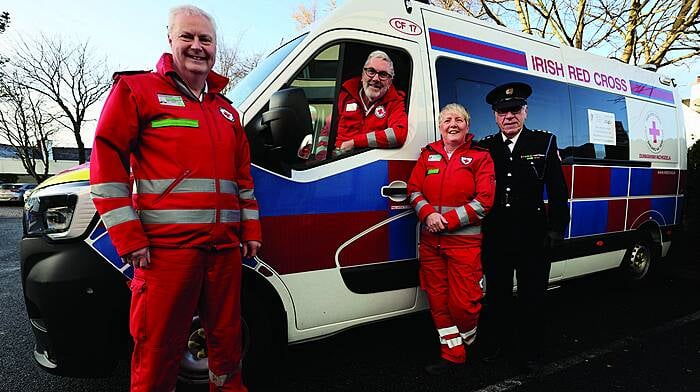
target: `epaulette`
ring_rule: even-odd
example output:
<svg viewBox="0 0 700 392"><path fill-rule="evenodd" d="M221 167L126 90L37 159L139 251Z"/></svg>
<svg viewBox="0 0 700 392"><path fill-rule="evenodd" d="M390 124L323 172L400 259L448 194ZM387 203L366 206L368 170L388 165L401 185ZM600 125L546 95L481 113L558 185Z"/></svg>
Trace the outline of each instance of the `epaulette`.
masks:
<svg viewBox="0 0 700 392"><path fill-rule="evenodd" d="M551 132L546 130L532 129L533 132L535 132L547 134L551 134Z"/></svg>
<svg viewBox="0 0 700 392"><path fill-rule="evenodd" d="M153 71L151 70L131 70L127 71L118 71L113 73L112 78L115 83L121 76L126 76L138 74L149 73Z"/></svg>

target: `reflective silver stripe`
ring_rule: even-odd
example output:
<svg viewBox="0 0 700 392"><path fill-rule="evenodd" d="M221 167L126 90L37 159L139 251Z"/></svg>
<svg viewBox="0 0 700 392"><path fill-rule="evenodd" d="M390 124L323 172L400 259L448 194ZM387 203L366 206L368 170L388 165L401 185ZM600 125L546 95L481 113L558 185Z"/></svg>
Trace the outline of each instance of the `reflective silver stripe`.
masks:
<svg viewBox="0 0 700 392"><path fill-rule="evenodd" d="M454 347L462 344L462 338L457 327L456 326L446 327L448 328L437 329L440 337L440 343L448 345L449 349ZM456 334L457 336L449 339L445 339L445 336L449 335L453 335Z"/></svg>
<svg viewBox="0 0 700 392"><path fill-rule="evenodd" d="M409 202L411 202L411 203L417 198L423 195L422 194L421 192L414 192L410 194L409 198Z"/></svg>
<svg viewBox="0 0 700 392"><path fill-rule="evenodd" d="M395 133L393 129L394 128L388 128L384 131L387 137L388 145L392 147L397 145L398 144Z"/></svg>
<svg viewBox="0 0 700 392"><path fill-rule="evenodd" d="M479 219L483 219L485 216L485 211L482 205L478 200L474 199L468 204L472 207L479 218Z"/></svg>
<svg viewBox="0 0 700 392"><path fill-rule="evenodd" d="M452 334L458 334L459 332L457 326L449 326L451 327L442 328L437 330L440 337L444 337L444 336Z"/></svg>
<svg viewBox="0 0 700 392"><path fill-rule="evenodd" d="M318 142L322 142L323 141L327 142L329 141L329 137L327 136L319 136L318 141Z"/></svg>
<svg viewBox="0 0 700 392"><path fill-rule="evenodd" d="M465 226L458 229L454 231L440 233L443 235L449 236L454 235L473 235L480 234L481 232L481 226L468 225L470 226Z"/></svg>
<svg viewBox="0 0 700 392"><path fill-rule="evenodd" d="M472 330L469 331L464 333L460 333L461 336L463 341L466 345L471 345L474 341L476 337L477 329L476 325Z"/></svg>
<svg viewBox="0 0 700 392"><path fill-rule="evenodd" d="M366 134L368 142L368 146L371 147L377 147L376 134L373 132L371 132Z"/></svg>
<svg viewBox="0 0 700 392"><path fill-rule="evenodd" d="M240 210L221 210L220 213L220 221L223 223L236 223L241 221L241 214Z"/></svg>
<svg viewBox="0 0 700 392"><path fill-rule="evenodd" d="M139 219L139 218L134 210L131 206L125 206L107 212L101 215L101 217L106 227L109 228L113 227L119 224Z"/></svg>
<svg viewBox="0 0 700 392"><path fill-rule="evenodd" d="M239 198L242 200L256 200L253 189L241 189L239 192Z"/></svg>
<svg viewBox="0 0 700 392"><path fill-rule="evenodd" d="M327 147L324 145L320 146L319 145L316 149L317 154L318 152L327 151Z"/></svg>
<svg viewBox="0 0 700 392"><path fill-rule="evenodd" d="M421 200L416 204L415 209L416 213L419 213L421 209L425 206L429 204L427 201L423 200Z"/></svg>
<svg viewBox="0 0 700 392"><path fill-rule="evenodd" d="M203 179L190 178L181 180L169 193L213 193L216 191L215 187L215 183L213 179ZM136 181L137 189L137 193L142 194L162 194L170 187L175 180L173 179L167 179L149 180L141 179Z"/></svg>
<svg viewBox="0 0 700 392"><path fill-rule="evenodd" d="M129 187L127 183L117 182L112 182L108 183L103 183L91 185L91 193L93 197L100 198L121 198L130 196L129 191Z"/></svg>
<svg viewBox="0 0 700 392"><path fill-rule="evenodd" d="M256 210L252 210L245 208L241 210L241 219L245 221L250 220L256 220L260 219L260 213Z"/></svg>
<svg viewBox="0 0 700 392"><path fill-rule="evenodd" d="M462 226L465 226L469 224L469 218L465 207L464 206L460 206L455 209L457 215Z"/></svg>
<svg viewBox="0 0 700 392"><path fill-rule="evenodd" d="M140 212L140 216L143 223L150 224L198 224L215 223L216 210L212 209L207 209L205 210L143 210Z"/></svg>
<svg viewBox="0 0 700 392"><path fill-rule="evenodd" d="M236 182L229 180L219 180L220 190L221 193L234 194L238 193L238 186Z"/></svg>

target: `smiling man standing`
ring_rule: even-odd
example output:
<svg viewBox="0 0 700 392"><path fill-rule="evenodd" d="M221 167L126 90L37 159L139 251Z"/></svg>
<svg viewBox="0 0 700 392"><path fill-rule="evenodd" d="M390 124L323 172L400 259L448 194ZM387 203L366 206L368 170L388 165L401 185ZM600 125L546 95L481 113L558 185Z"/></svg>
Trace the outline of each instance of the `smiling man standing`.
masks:
<svg viewBox="0 0 700 392"><path fill-rule="evenodd" d="M539 366L541 349L545 342L545 319L544 298L548 283L550 268L549 249L552 243L562 239L569 217L567 202L567 191L555 136L548 132L528 129L525 124L528 112L527 99L532 93L531 87L525 83L513 82L496 87L486 96L486 102L491 105L500 132L482 139L480 145L489 149L494 162L496 175L496 197L492 211L484 221L483 264L486 277L488 305L484 314L494 322L481 330L491 334L492 350L485 360L494 360L502 351L501 345L512 335L509 329L513 323L517 329L520 346L520 361L526 371L535 372ZM518 302L516 322L511 322L514 271L517 278ZM545 188L548 196L548 205L546 209L543 195Z"/></svg>
<svg viewBox="0 0 700 392"><path fill-rule="evenodd" d="M251 175L248 143L236 111L220 93L229 80L211 71L215 62L216 34L213 18L194 6L180 6L170 11L167 37L173 54L163 54L154 72L128 72L115 74L115 84L106 102L98 124L91 159L91 189L94 203L120 256L134 268L130 322L130 329L134 342L131 372L131 391L172 391L175 387L179 363L185 349L192 317L197 309L206 333L211 391L246 391L241 381L241 332L240 305L241 257L255 257L261 245L261 233ZM134 179L135 191L133 195L130 173Z"/></svg>

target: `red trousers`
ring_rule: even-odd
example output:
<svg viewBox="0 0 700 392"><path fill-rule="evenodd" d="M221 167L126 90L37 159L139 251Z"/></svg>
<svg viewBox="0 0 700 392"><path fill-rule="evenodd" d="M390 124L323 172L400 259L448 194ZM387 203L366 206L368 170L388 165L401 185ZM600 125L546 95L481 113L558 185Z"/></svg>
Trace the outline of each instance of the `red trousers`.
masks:
<svg viewBox="0 0 700 392"><path fill-rule="evenodd" d="M241 356L242 334L240 311L241 254L238 248L219 251L209 251L189 248L177 249L151 248L151 263L148 268L137 268L131 286L132 293L130 323L130 331L134 341L134 349L131 366L131 392L174 391L180 361L186 347L192 318L198 308L201 321L206 333L210 374L210 391L248 391L241 383Z"/></svg>
<svg viewBox="0 0 700 392"><path fill-rule="evenodd" d="M426 291L430 304L432 317L440 338L441 348L441 357L452 362L462 363L466 361L466 346L472 344L476 336L478 319L481 307L480 301L483 295L481 286L482 270L479 246L475 246L460 248L439 249L422 243L419 248L420 258L420 276L421 288Z"/></svg>

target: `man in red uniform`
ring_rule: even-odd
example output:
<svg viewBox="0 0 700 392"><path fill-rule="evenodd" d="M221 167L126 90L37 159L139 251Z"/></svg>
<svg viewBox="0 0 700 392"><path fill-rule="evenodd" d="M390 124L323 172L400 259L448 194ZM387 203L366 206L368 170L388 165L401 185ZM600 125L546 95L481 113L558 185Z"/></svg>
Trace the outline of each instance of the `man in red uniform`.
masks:
<svg viewBox="0 0 700 392"><path fill-rule="evenodd" d="M219 93L229 80L211 71L215 61L216 41L214 21L207 13L193 6L182 6L171 10L167 36L173 52L162 55L155 72L141 72L118 75L99 120L91 160L91 189L94 202L120 256L135 268L132 290L130 330L134 340L131 374L131 391L172 391L175 387L180 358L185 350L192 317L197 309L206 332L211 391L247 391L241 382L241 334L240 303L241 257L254 257L261 245L261 234L250 168L248 143L236 111ZM136 191L132 196L131 171Z"/></svg>
<svg viewBox="0 0 700 392"><path fill-rule="evenodd" d="M487 150L472 145L473 134L469 134L469 115L465 108L458 104L449 104L442 109L439 118L439 127L442 139L430 144L423 149L408 183L408 194L421 224L420 245L420 283L428 296L433 320L438 332L441 345L441 360L425 368L427 372L434 375L445 373L465 362L467 355L465 346L472 344L476 336L478 319L481 307L480 300L483 294L481 284L482 275L481 256L481 221L493 205L495 190L495 176L493 162Z"/></svg>
<svg viewBox="0 0 700 392"><path fill-rule="evenodd" d="M394 73L393 62L385 52L378 50L370 53L364 65L362 74L343 83L338 100L338 111L339 115L338 128L335 144L338 153L346 153L356 148L370 147L377 148L393 148L402 146L406 139L407 133L407 115L405 110L404 93L396 90L392 84Z"/></svg>

